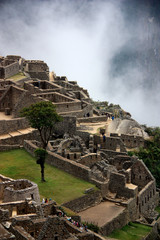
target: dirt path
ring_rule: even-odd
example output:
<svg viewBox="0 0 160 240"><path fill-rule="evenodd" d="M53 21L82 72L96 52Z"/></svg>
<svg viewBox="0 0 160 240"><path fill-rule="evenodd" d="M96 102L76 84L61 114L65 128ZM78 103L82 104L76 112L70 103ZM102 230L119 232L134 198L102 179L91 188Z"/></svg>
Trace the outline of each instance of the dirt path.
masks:
<svg viewBox="0 0 160 240"><path fill-rule="evenodd" d="M104 226L106 223L110 221L124 211L125 208L121 206L119 206L112 202L106 201L107 202L103 202L96 206L90 208L86 210L79 213L79 214L81 217L82 221L87 222L93 223L99 226L100 227Z"/></svg>
<svg viewBox="0 0 160 240"><path fill-rule="evenodd" d="M92 134L95 134L99 132L99 128L103 128L107 129L108 125L110 124L112 120L110 119L108 119L108 120L104 122L92 123L80 123L80 126L83 126L81 127L85 126L86 128L87 129L82 131L86 131ZM106 131L106 135L108 135L107 133Z"/></svg>

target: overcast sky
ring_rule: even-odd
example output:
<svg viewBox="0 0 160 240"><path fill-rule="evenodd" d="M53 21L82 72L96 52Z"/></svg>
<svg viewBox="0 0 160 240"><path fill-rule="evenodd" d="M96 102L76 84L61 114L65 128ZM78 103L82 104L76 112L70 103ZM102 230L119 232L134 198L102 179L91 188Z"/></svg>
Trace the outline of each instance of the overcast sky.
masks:
<svg viewBox="0 0 160 240"><path fill-rule="evenodd" d="M160 126L159 95L159 62L160 58L159 47L159 25L155 10L154 0L141 1L141 5L137 0L54 0L33 0L16 0L0 0L0 55L4 56L12 54L20 55L26 59L38 59L43 60L49 65L50 71L54 71L59 76L67 76L68 80L72 80L77 81L79 85L87 89L91 97L95 100L104 100L118 104L125 110L130 112L135 119L141 123L153 126Z"/></svg>

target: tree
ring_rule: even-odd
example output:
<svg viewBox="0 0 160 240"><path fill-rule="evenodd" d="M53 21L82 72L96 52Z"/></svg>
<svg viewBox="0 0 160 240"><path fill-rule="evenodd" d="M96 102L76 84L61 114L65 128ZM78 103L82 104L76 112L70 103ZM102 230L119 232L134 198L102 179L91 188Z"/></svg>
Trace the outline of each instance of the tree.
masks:
<svg viewBox="0 0 160 240"><path fill-rule="evenodd" d="M37 148L34 152L35 152L35 155L37 159L37 164L40 164L41 168L41 181L44 182L45 182L44 175L44 166L45 160L47 153L47 151L46 150L41 148Z"/></svg>
<svg viewBox="0 0 160 240"><path fill-rule="evenodd" d="M41 140L43 150L45 150L45 152L50 138L53 133L55 127L55 123L62 121L62 117L56 112L56 108L52 103L52 102L47 101L45 102L39 102L31 105L31 106L23 108L21 111L21 116L27 118L31 126L32 127L38 130ZM41 151L41 154L39 153L41 155L37 155L39 159L40 162L42 162L42 164L38 163L41 165L42 181L46 181L44 179L44 165L46 153L45 155L43 151Z"/></svg>

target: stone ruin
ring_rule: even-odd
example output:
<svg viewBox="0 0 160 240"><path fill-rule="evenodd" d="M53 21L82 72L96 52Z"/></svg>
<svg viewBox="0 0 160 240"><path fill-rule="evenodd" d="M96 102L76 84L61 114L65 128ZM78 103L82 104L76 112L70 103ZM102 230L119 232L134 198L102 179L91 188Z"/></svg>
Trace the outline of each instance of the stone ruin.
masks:
<svg viewBox="0 0 160 240"><path fill-rule="evenodd" d="M56 126L55 132L48 145L48 155L46 162L59 168L75 176L95 184L100 190L98 197L93 194L88 195L83 199L77 200L78 204L74 201L71 203L66 203L66 206L77 212L86 209L103 201L111 201L124 207L124 216L122 220L119 216L108 223L101 228L101 232L105 235L107 235L116 228L143 217L146 221L153 222L157 216L154 210L158 203L159 197L156 191L156 183L154 178L145 165L141 160L129 157L125 148L130 148L144 146L144 140L142 137L122 134L112 134L106 137L104 142L101 135L93 135L86 131L81 127L77 127L77 123L84 122L88 123L92 122L107 121L108 116L101 116L93 107L87 91L79 86L76 81L70 81L65 77L59 77L54 73L50 73L47 64L42 61L25 60L19 56L8 56L5 58L1 57L0 62L3 68L13 63L18 64L18 69L27 75L27 79L22 82L6 80L5 71L0 69L0 110L0 114L9 118L0 120L0 149L5 150L16 145L23 145L26 150L33 155L36 148L40 146L38 134L36 130L30 128L26 119L20 117L19 113L22 108L30 106L33 103L43 101L51 101L56 107L58 113L63 116L64 121ZM81 233L76 229L66 223L65 219L61 219L55 216L56 210L55 204L51 204L51 208L46 215L47 219L43 219L44 213L43 208L40 204L37 186L27 180L12 180L1 176L0 189L0 198L2 202L0 206L2 213L5 217L1 221L0 228L11 233L12 237L8 238L9 239L20 239L20 235L26 234L26 239L47 239L50 237L54 239L70 239L73 233L81 239L101 239L95 236L91 233ZM15 210L17 217L11 215ZM26 216L21 216L23 212ZM12 75L16 73L11 71ZM119 226L116 222L120 222ZM9 224L4 223L9 221Z"/></svg>

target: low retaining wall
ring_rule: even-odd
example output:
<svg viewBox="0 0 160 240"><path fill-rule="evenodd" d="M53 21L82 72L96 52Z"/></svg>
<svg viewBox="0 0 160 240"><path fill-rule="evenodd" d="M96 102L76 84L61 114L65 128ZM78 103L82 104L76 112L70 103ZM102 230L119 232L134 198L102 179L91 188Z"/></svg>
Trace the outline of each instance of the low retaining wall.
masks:
<svg viewBox="0 0 160 240"><path fill-rule="evenodd" d="M103 122L107 121L108 117L106 116L99 116L95 117L91 117L79 118L77 119L78 123L90 123Z"/></svg>
<svg viewBox="0 0 160 240"><path fill-rule="evenodd" d="M101 192L99 191L95 191L97 192L90 193L83 196L79 198L73 200L69 202L63 204L63 206L64 206L70 209L75 212L79 212L84 210L88 208L96 205L100 203L102 199Z"/></svg>
<svg viewBox="0 0 160 240"><path fill-rule="evenodd" d="M0 152L5 151L16 149L19 149L20 147L20 145L0 145Z"/></svg>
<svg viewBox="0 0 160 240"><path fill-rule="evenodd" d="M48 152L47 158L46 159L46 163L47 163L73 175L80 178L85 180L88 181L90 180L90 176L91 172L90 168L82 165L71 160L66 159L59 155L51 152ZM34 156L34 152L37 147L38 146L34 145L31 141L26 141L28 140L24 141L24 148L33 156Z"/></svg>
<svg viewBox="0 0 160 240"><path fill-rule="evenodd" d="M124 211L121 213L116 217L112 219L112 220L102 227L101 227L100 231L103 235L107 236L112 233L112 231L116 229L120 229L128 223L127 218L127 214L125 208Z"/></svg>
<svg viewBox="0 0 160 240"><path fill-rule="evenodd" d="M38 130L35 130L29 133L16 136L10 137L4 139L0 139L0 144L3 145L13 145L11 146L15 145L16 142L19 145L23 145L23 144L26 139L30 140L32 139L36 139L34 138L38 139L40 138L38 132Z"/></svg>
<svg viewBox="0 0 160 240"><path fill-rule="evenodd" d="M27 120L25 119L27 118L14 118L16 119L4 120L0 120L0 133L1 135L4 134L15 131L20 129L24 129L30 127L30 126Z"/></svg>

